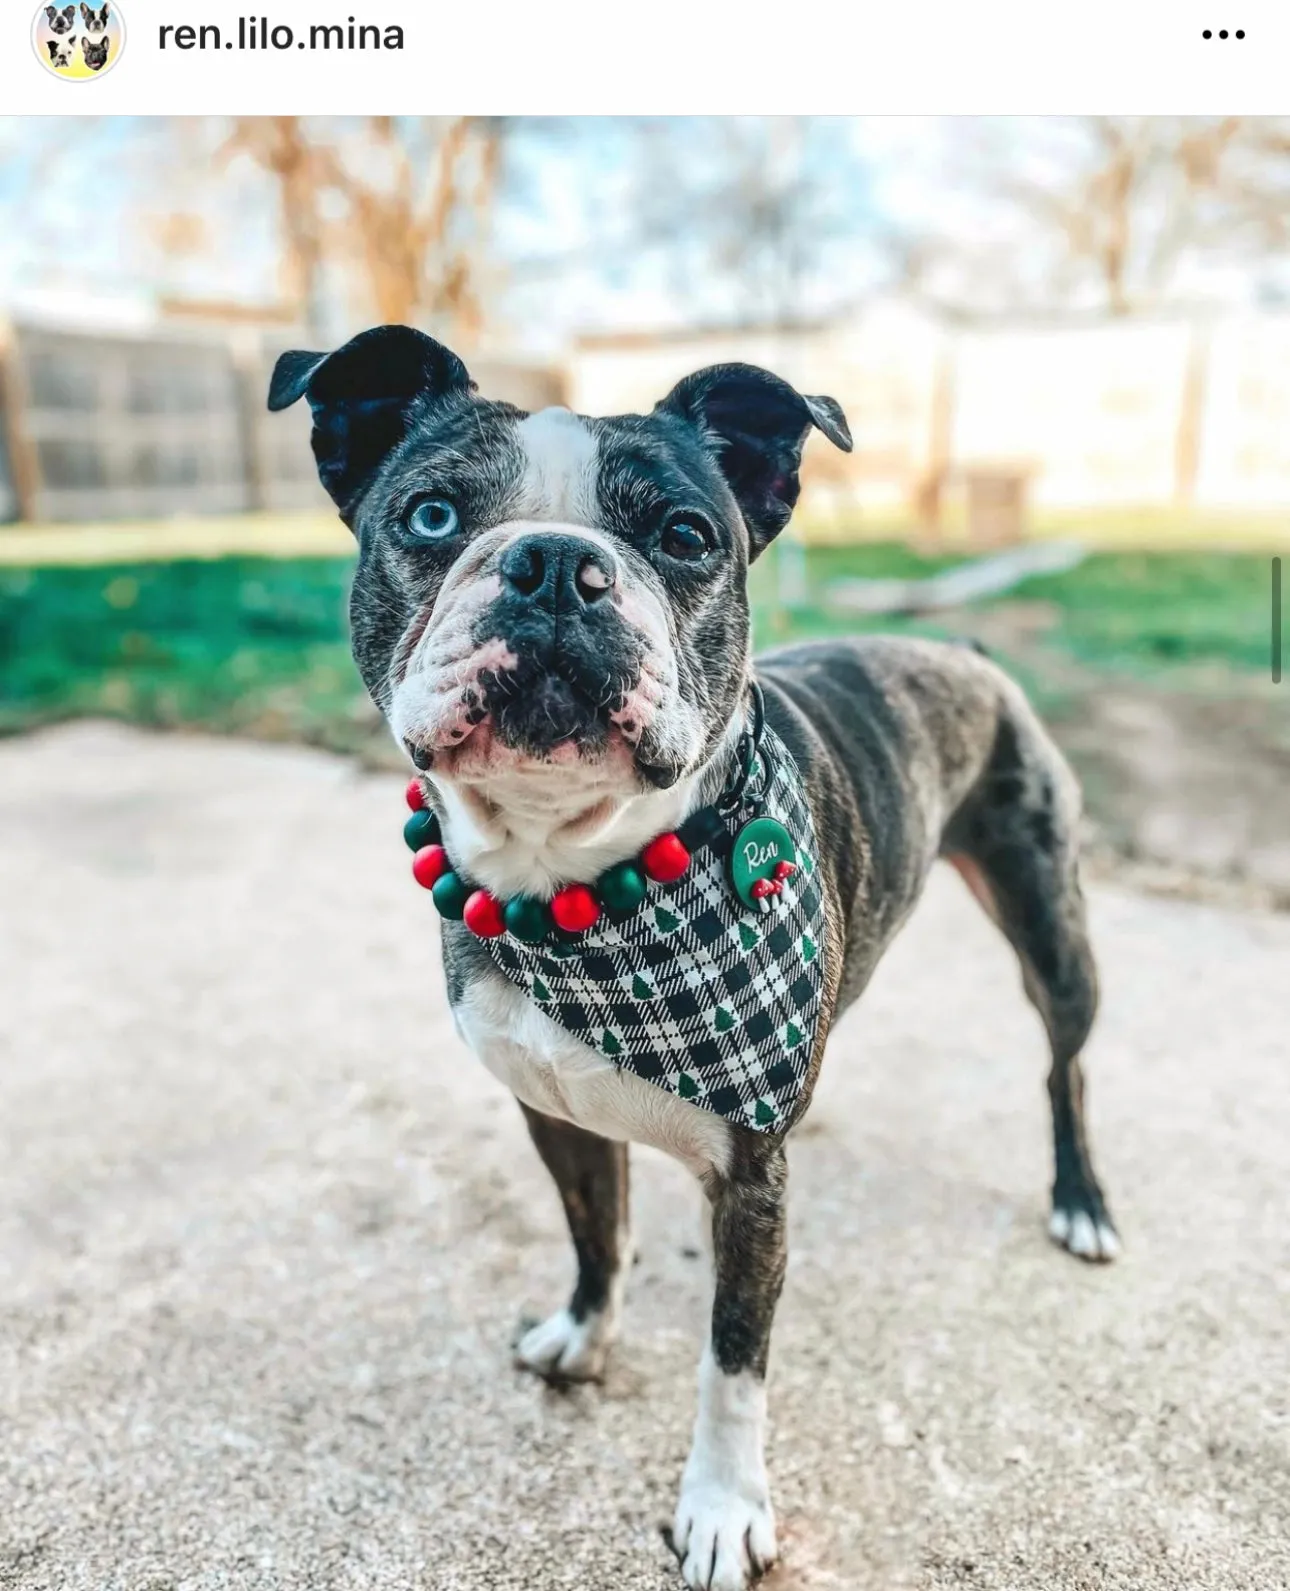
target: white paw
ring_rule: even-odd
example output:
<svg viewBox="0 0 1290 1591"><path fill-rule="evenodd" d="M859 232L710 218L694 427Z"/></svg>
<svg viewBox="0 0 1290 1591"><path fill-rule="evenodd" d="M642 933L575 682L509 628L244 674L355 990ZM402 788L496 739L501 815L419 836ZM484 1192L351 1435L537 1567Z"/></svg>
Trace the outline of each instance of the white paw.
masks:
<svg viewBox="0 0 1290 1591"><path fill-rule="evenodd" d="M581 1380L598 1379L603 1372L608 1350L614 1335L613 1324L607 1312L590 1313L582 1322L575 1321L567 1307L525 1332L515 1349L515 1359L520 1366L548 1378L558 1380Z"/></svg>
<svg viewBox="0 0 1290 1591"><path fill-rule="evenodd" d="M1104 1218L1096 1218L1084 1210L1060 1208L1053 1209L1048 1228L1050 1238L1073 1255L1092 1262L1109 1263L1119 1255L1121 1248L1120 1240L1110 1222Z"/></svg>
<svg viewBox="0 0 1290 1591"><path fill-rule="evenodd" d="M694 1591L743 1591L776 1561L777 1547L774 1516L768 1493L744 1494L707 1483L684 1486L677 1506L672 1539L686 1585Z"/></svg>

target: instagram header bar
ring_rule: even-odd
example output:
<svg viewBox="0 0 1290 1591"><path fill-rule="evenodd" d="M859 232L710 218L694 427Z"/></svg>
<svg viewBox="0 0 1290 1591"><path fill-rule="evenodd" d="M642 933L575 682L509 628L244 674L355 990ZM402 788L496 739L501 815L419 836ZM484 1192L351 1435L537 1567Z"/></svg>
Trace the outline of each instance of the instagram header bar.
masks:
<svg viewBox="0 0 1290 1591"><path fill-rule="evenodd" d="M103 0L35 5L7 0L0 15L0 111L21 114L722 114L1081 113L1280 113L1290 44L1290 14L1270 0L1143 0L1131 7L1107 0L1061 9L1005 0L966 7L952 0L903 0L899 6L872 7L822 0L795 14L761 0L654 0L629 6L604 0L495 0L488 7L417 0L331 6L327 0L276 0L262 13L227 0Z"/></svg>

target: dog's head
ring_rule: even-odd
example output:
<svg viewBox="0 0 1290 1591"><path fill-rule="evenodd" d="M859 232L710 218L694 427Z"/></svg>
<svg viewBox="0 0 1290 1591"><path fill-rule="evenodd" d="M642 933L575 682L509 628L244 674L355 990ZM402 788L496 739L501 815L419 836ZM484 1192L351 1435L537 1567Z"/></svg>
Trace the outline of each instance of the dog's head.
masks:
<svg viewBox="0 0 1290 1591"><path fill-rule="evenodd" d="M46 43L52 65L57 68L66 68L72 64L74 40L51 40Z"/></svg>
<svg viewBox="0 0 1290 1591"><path fill-rule="evenodd" d="M55 5L46 5L45 12L50 30L57 35L64 35L69 33L74 24L76 12L74 5L68 5L60 11Z"/></svg>
<svg viewBox="0 0 1290 1591"><path fill-rule="evenodd" d="M713 367L686 378L648 414L593 420L556 407L533 414L481 398L458 356L415 330L394 326L367 331L331 355L283 354L273 375L268 406L279 410L305 396L314 412L313 446L321 478L358 540L359 558L350 601L354 652L369 691L417 765L452 783L482 790L530 770L565 770L617 799L672 785L704 764L726 736L746 679L749 635L747 568L787 522L798 495L801 449L814 426L845 450L852 444L841 410L830 398L804 397L771 373L739 363Z"/></svg>
<svg viewBox="0 0 1290 1591"><path fill-rule="evenodd" d="M101 70L106 64L109 52L110 42L107 38L94 42L84 35L81 40L82 50L86 65L93 71Z"/></svg>
<svg viewBox="0 0 1290 1591"><path fill-rule="evenodd" d="M105 0L100 9L96 10L81 0L80 8L86 30L89 34L98 35L103 34L107 29L109 17L109 9L108 0Z"/></svg>

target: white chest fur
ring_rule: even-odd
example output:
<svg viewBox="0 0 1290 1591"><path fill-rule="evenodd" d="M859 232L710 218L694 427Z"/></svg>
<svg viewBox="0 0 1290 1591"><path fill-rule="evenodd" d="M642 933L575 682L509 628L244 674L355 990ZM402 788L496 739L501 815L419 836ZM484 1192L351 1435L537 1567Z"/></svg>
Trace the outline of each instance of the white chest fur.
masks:
<svg viewBox="0 0 1290 1591"><path fill-rule="evenodd" d="M699 1177L727 1171L730 1151L729 1132L723 1120L618 1067L565 1031L497 973L472 981L453 1011L460 1033L488 1069L529 1107L612 1140L645 1143L672 1155Z"/></svg>

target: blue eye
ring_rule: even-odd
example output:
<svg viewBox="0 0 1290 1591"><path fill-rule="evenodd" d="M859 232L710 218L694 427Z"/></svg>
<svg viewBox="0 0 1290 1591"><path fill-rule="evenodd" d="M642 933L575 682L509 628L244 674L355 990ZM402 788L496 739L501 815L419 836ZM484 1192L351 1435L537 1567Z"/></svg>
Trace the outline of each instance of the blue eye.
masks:
<svg viewBox="0 0 1290 1591"><path fill-rule="evenodd" d="M407 525L409 532L420 539L428 541L441 541L455 534L459 527L459 515L453 504L446 499L432 498L423 500L416 505L408 516Z"/></svg>

